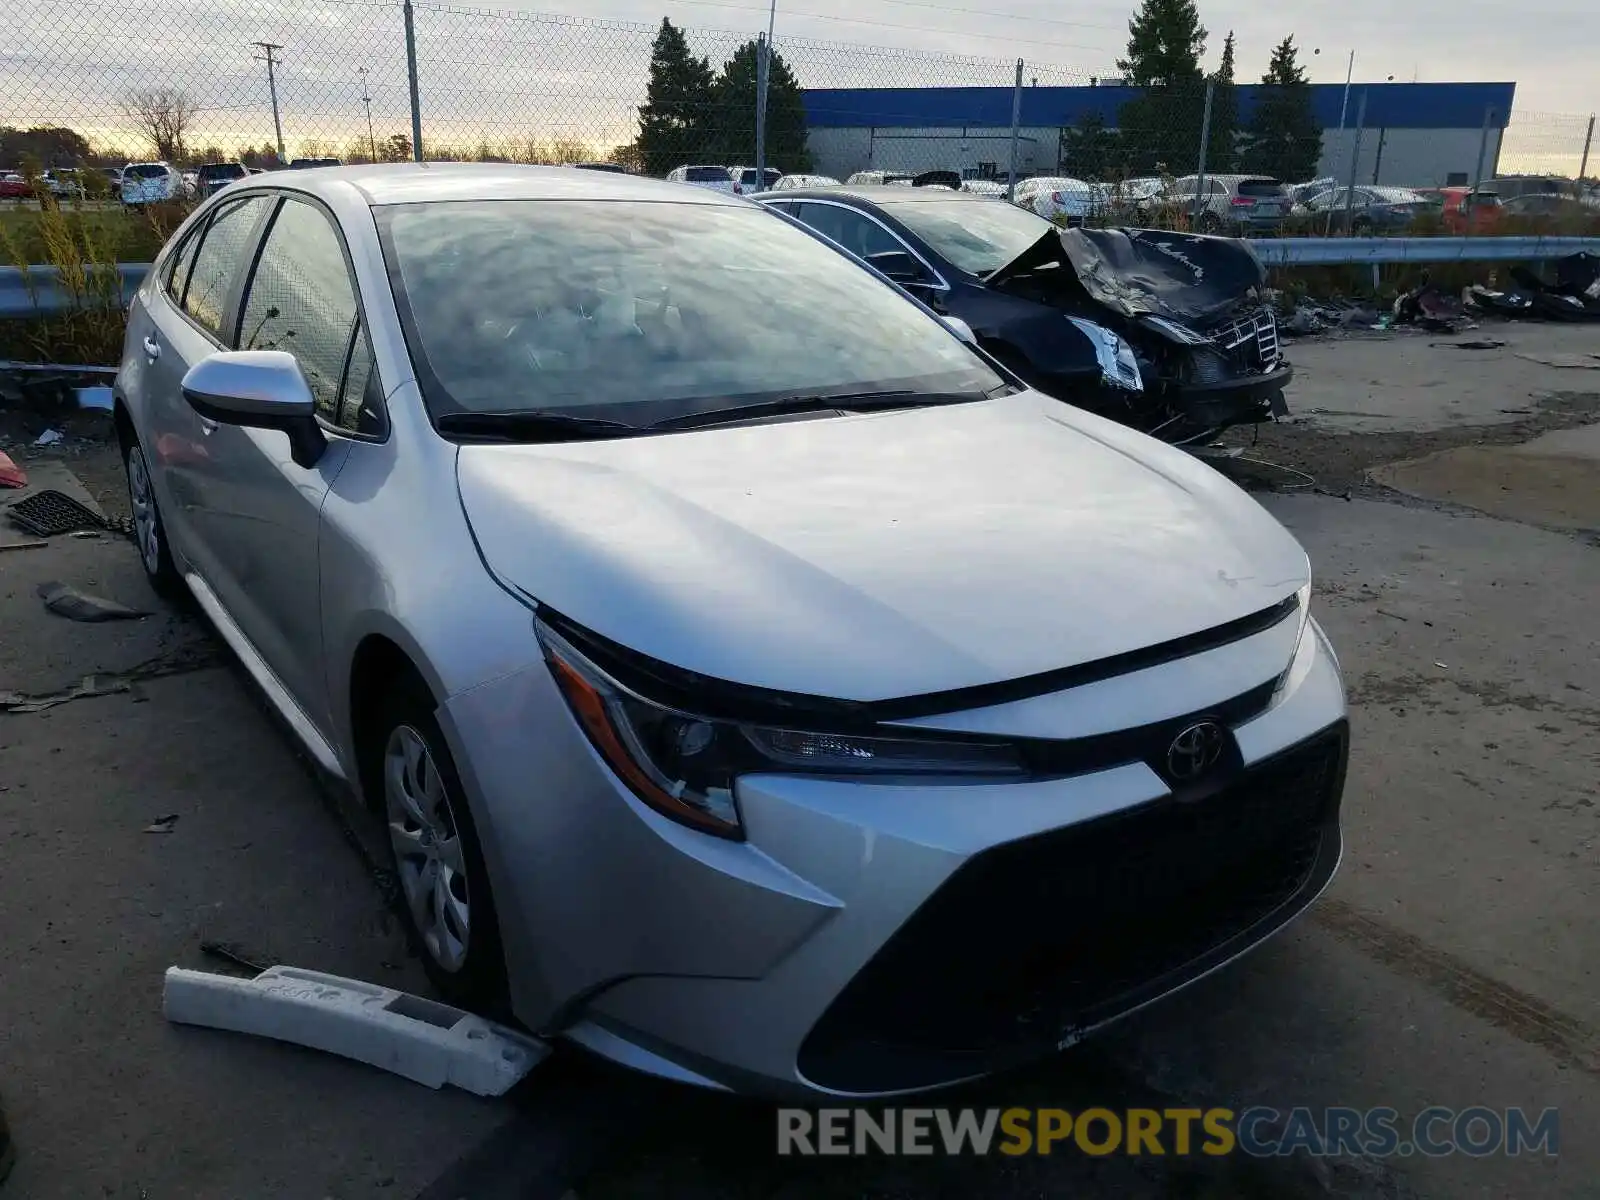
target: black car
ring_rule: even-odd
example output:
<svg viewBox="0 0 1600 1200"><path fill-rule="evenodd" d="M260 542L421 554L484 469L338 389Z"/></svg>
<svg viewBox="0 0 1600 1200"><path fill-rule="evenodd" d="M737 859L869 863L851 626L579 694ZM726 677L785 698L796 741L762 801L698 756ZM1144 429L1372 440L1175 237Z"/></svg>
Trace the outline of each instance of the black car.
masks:
<svg viewBox="0 0 1600 1200"><path fill-rule="evenodd" d="M1204 444L1229 427L1287 413L1282 393L1293 372L1281 355L1275 314L1261 299L1265 270L1246 242L1145 229L1064 229L1015 206L935 187L848 187L778 192L757 201L799 222L870 265L941 314L964 321L983 349L1037 389L1176 444Z"/></svg>
<svg viewBox="0 0 1600 1200"><path fill-rule="evenodd" d="M217 162L203 164L197 169L196 188L196 199L204 199L228 184L246 177L248 172L242 163L235 162Z"/></svg>

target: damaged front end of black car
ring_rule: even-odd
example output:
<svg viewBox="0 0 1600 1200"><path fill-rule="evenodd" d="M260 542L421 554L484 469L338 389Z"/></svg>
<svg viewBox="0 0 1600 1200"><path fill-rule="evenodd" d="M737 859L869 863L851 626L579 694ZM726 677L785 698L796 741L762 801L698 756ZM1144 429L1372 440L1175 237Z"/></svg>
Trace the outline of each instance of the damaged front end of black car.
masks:
<svg viewBox="0 0 1600 1200"><path fill-rule="evenodd" d="M1022 372L1034 386L1176 445L1205 445L1229 427L1265 421L1288 412L1283 392L1294 372L1283 356L1275 314L1262 298L1265 268L1246 241L1147 229L1073 229L1049 231L1024 253L983 279L986 288L1065 312L1095 347L1101 368L1098 391L1086 397L1080 371L1052 371L1033 320L1007 332L1029 360ZM1127 370L1106 368L1120 356L1138 367L1131 380ZM1096 337L1089 323L1110 331L1116 338Z"/></svg>

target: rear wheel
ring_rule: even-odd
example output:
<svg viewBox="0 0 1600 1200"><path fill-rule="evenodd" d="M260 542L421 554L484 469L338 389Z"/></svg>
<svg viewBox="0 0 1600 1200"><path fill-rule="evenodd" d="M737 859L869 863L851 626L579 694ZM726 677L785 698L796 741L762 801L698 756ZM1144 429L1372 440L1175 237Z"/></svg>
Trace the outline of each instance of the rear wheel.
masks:
<svg viewBox="0 0 1600 1200"><path fill-rule="evenodd" d="M419 683L396 685L385 703L366 750L371 755L367 775L380 789L391 853L410 938L437 990L453 1004L480 1012L501 1015L508 1001L496 911L477 833L453 760L433 714L435 706Z"/></svg>
<svg viewBox="0 0 1600 1200"><path fill-rule="evenodd" d="M147 578L155 591L167 599L180 599L184 591L181 577L173 561L152 482L148 463L135 435L128 432L124 449L124 459L134 537Z"/></svg>

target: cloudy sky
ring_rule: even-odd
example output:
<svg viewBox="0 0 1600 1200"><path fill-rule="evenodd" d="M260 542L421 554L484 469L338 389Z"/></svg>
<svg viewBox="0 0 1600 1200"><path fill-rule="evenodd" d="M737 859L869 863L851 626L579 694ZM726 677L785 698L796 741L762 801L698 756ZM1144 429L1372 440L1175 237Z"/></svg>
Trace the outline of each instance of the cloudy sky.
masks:
<svg viewBox="0 0 1600 1200"><path fill-rule="evenodd" d="M135 142L121 108L134 89L176 84L196 102L201 135L223 145L272 141L271 108L254 40L282 43L279 92L289 149L365 136L361 68L366 66L376 137L408 129L404 44L398 4L381 0L5 0L7 37L0 49L0 121L72 123L105 143ZM569 137L600 147L630 138L644 83L650 30L664 14L693 31L694 50L720 63L742 38L766 26L766 0L491 0L499 13L472 12L418 1L417 30L426 133L434 142ZM1276 40L1293 32L1315 82L1341 83L1353 48L1356 81L1512 80L1518 84L1513 129L1526 153L1577 156L1588 112L1600 107L1600 4L1593 0L1344 0L1287 19L1284 6L1249 0L1200 0L1209 35L1208 64L1215 64L1226 31L1236 32L1240 81L1257 79ZM777 43L807 86L990 85L1009 81L1009 62L1021 56L1041 84L1082 82L1114 71L1135 0L1080 0L1071 6L1045 0L778 0Z"/></svg>

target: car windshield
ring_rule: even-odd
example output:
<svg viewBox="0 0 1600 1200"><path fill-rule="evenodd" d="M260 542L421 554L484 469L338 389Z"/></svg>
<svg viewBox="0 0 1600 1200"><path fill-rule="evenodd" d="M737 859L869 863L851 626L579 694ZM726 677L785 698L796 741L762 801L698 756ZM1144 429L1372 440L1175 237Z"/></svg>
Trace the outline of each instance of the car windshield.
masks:
<svg viewBox="0 0 1600 1200"><path fill-rule="evenodd" d="M979 398L1006 383L941 324L873 275L804 231L754 208L658 202L501 200L398 205L377 208L381 240L426 401L433 415L538 409L619 420L637 425L773 399L869 391L961 393Z"/></svg>
<svg viewBox="0 0 1600 1200"><path fill-rule="evenodd" d="M885 204L893 216L949 262L968 274L987 275L1013 260L1053 228L1049 221L1017 206L954 200L946 201L925 201Z"/></svg>
<svg viewBox="0 0 1600 1200"><path fill-rule="evenodd" d="M708 182L726 183L731 181L731 174L726 168L709 166L705 167L687 167L685 177L686 181L699 183Z"/></svg>
<svg viewBox="0 0 1600 1200"><path fill-rule="evenodd" d="M241 164L207 164L199 167L199 176L206 179L227 178L242 178L247 174Z"/></svg>
<svg viewBox="0 0 1600 1200"><path fill-rule="evenodd" d="M167 168L154 164L136 164L125 169L124 178L144 179L161 178L166 176Z"/></svg>

